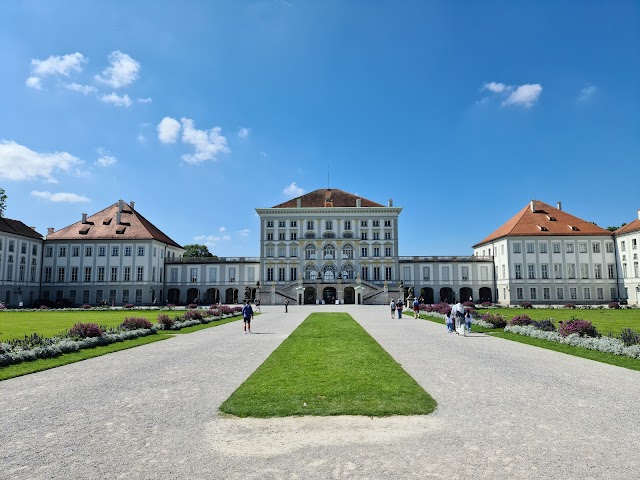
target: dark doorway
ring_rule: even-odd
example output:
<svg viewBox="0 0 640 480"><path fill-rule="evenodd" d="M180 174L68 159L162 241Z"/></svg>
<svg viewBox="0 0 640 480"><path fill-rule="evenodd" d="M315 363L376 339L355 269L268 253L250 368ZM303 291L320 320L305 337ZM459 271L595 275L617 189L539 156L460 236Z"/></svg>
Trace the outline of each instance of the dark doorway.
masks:
<svg viewBox="0 0 640 480"><path fill-rule="evenodd" d="M175 288L172 288L168 290L167 299L168 303L178 305L180 302L180 290Z"/></svg>
<svg viewBox="0 0 640 480"><path fill-rule="evenodd" d="M424 304L433 304L434 302L434 295L433 288L429 287L425 287L420 289L420 295L423 299Z"/></svg>
<svg viewBox="0 0 640 480"><path fill-rule="evenodd" d="M199 295L199 290L195 288L189 288L187 292L187 303L199 303L200 301Z"/></svg>
<svg viewBox="0 0 640 480"><path fill-rule="evenodd" d="M486 287L482 287L481 289L480 287L479 294L480 298L479 299L480 303L485 302L492 302L492 293L490 288Z"/></svg>
<svg viewBox="0 0 640 480"><path fill-rule="evenodd" d="M452 289L448 287L444 287L440 289L440 300L441 302L452 303L454 302L454 293Z"/></svg>
<svg viewBox="0 0 640 480"><path fill-rule="evenodd" d="M467 287L465 287L460 289L460 302L470 301L470 298L472 302L472 289Z"/></svg>
<svg viewBox="0 0 640 480"><path fill-rule="evenodd" d="M344 303L347 304L355 304L355 292L353 287L346 287L344 290Z"/></svg>
<svg viewBox="0 0 640 480"><path fill-rule="evenodd" d="M315 288L311 287L307 287L306 289L305 287L304 298L304 303L307 304L315 304L316 302L316 293Z"/></svg>
<svg viewBox="0 0 640 480"><path fill-rule="evenodd" d="M228 288L225 293L225 303L228 304L233 304L238 303L238 289Z"/></svg>
<svg viewBox="0 0 640 480"><path fill-rule="evenodd" d="M210 304L216 304L220 303L220 294L219 290L214 288L211 288L205 291L205 303Z"/></svg>
<svg viewBox="0 0 640 480"><path fill-rule="evenodd" d="M330 304L335 303L336 295L336 289L333 287L325 287L323 291L323 299L325 303L326 304Z"/></svg>

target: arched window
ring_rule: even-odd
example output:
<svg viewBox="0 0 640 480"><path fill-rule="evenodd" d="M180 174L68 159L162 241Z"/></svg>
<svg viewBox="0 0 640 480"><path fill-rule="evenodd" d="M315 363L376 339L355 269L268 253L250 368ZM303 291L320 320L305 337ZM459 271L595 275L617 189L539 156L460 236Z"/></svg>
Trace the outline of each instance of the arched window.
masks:
<svg viewBox="0 0 640 480"><path fill-rule="evenodd" d="M343 247L342 254L342 259L353 259L353 252L354 252L352 244L348 244Z"/></svg>
<svg viewBox="0 0 640 480"><path fill-rule="evenodd" d="M314 245L308 244L305 248L305 259L309 260L310 259L316 259L316 249Z"/></svg>
<svg viewBox="0 0 640 480"><path fill-rule="evenodd" d="M343 266L342 277L344 279L352 279L355 277L354 274L354 270L352 265L351 264L347 264Z"/></svg>
<svg viewBox="0 0 640 480"><path fill-rule="evenodd" d="M305 267L305 279L308 280L316 280L317 274L316 268L314 264L310 264Z"/></svg>
<svg viewBox="0 0 640 480"><path fill-rule="evenodd" d="M328 259L332 260L335 259L335 248L333 245L329 244L323 248L323 259Z"/></svg>
<svg viewBox="0 0 640 480"><path fill-rule="evenodd" d="M335 268L332 264L328 264L323 267L323 279L326 281L334 281L335 277Z"/></svg>

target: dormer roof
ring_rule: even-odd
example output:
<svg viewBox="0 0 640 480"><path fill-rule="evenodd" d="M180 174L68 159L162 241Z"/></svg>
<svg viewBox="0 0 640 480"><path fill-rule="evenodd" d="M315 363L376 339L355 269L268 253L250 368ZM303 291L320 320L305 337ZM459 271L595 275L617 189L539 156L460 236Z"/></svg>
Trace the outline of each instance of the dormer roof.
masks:
<svg viewBox="0 0 640 480"><path fill-rule="evenodd" d="M344 191L339 189L319 189L295 198L289 200L271 208L321 208L344 207L356 207L358 198L360 201L360 207L384 207L384 205L378 203Z"/></svg>

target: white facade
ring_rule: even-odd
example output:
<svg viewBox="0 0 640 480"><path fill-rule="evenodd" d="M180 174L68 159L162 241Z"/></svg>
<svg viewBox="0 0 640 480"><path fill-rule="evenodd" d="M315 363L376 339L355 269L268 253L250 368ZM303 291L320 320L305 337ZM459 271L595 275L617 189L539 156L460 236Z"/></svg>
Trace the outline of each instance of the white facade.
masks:
<svg viewBox="0 0 640 480"><path fill-rule="evenodd" d="M25 304L30 304L40 296L40 285L41 259L44 240L34 231L35 236L28 236L0 230L0 301L8 305L18 305L21 301ZM0 219L6 224L6 219Z"/></svg>
<svg viewBox="0 0 640 480"><path fill-rule="evenodd" d="M630 225L631 229L629 232L624 228L620 229L620 233L616 235L616 243L617 263L620 281L620 298L625 299L631 304L640 305L640 271L639 260L640 228L640 209L638 212L638 219Z"/></svg>

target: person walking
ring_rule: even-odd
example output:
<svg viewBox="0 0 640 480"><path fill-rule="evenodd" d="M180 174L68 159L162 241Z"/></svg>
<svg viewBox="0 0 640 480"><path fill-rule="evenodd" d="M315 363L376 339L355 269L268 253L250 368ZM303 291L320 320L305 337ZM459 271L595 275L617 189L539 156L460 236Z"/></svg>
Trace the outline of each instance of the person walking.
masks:
<svg viewBox="0 0 640 480"><path fill-rule="evenodd" d="M447 332L450 333L452 332L452 319L451 312L450 312L446 314L445 321Z"/></svg>
<svg viewBox="0 0 640 480"><path fill-rule="evenodd" d="M414 316L417 320L419 317L419 302L417 298L415 298L413 304Z"/></svg>
<svg viewBox="0 0 640 480"><path fill-rule="evenodd" d="M401 298L399 298L396 304L396 310L398 314L398 319L402 319L402 315L403 305Z"/></svg>
<svg viewBox="0 0 640 480"><path fill-rule="evenodd" d="M465 317L466 328L468 332L471 332L472 316L471 312L470 310L466 310Z"/></svg>
<svg viewBox="0 0 640 480"><path fill-rule="evenodd" d="M242 311L244 322L244 334L251 333L251 320L253 316L254 312L248 300L245 300L244 305Z"/></svg>
<svg viewBox="0 0 640 480"><path fill-rule="evenodd" d="M395 319L395 316L396 304L394 299L391 299L390 305L391 313L391 319Z"/></svg>
<svg viewBox="0 0 640 480"><path fill-rule="evenodd" d="M260 312L260 298L256 298L255 301L256 311L259 312Z"/></svg>
<svg viewBox="0 0 640 480"><path fill-rule="evenodd" d="M285 313L288 313L288 309L289 301L288 299L285 299L285 304L284 302L285 308Z"/></svg>

